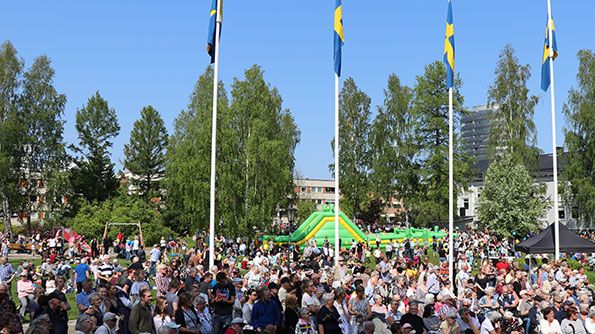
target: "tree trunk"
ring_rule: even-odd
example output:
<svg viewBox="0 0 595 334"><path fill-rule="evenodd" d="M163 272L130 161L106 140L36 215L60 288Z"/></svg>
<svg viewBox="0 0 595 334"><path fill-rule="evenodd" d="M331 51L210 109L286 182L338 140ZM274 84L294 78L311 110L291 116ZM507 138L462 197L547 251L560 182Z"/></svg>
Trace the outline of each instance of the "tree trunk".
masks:
<svg viewBox="0 0 595 334"><path fill-rule="evenodd" d="M2 204L3 208L4 216L4 233L12 242L12 234L11 215L8 200L4 199Z"/></svg>

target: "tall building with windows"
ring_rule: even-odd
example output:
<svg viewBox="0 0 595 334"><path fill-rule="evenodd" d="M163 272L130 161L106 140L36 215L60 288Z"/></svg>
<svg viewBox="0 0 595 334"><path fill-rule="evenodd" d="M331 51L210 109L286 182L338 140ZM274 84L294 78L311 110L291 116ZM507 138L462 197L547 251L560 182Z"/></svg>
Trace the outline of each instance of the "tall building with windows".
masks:
<svg viewBox="0 0 595 334"><path fill-rule="evenodd" d="M461 138L463 145L463 149L466 154L473 157L478 161L487 159L487 153L490 130L490 124L489 117L490 109L485 105L473 107L471 111L461 119Z"/></svg>

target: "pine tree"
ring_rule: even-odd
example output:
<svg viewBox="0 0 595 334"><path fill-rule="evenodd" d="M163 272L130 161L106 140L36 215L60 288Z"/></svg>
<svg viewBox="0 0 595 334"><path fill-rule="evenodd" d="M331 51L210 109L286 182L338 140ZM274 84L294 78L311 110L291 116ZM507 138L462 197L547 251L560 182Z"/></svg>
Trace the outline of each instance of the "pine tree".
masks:
<svg viewBox="0 0 595 334"><path fill-rule="evenodd" d="M139 193L148 199L155 194L159 192L159 183L163 177L165 169L165 151L168 141L166 128L160 114L151 106L147 106L142 109L141 114L141 118L134 123L134 127L131 133L129 144L125 145L124 150L126 158L124 165L134 175L131 181L139 190Z"/></svg>
<svg viewBox="0 0 595 334"><path fill-rule="evenodd" d="M76 127L80 144L72 149L80 155L72 172L72 183L75 193L82 194L87 201L102 201L113 195L118 185L113 169L114 165L110 160L109 151L113 144L111 140L118 135L120 129L114 109L108 107L108 103L97 91L88 101L85 106L77 110L76 117Z"/></svg>
<svg viewBox="0 0 595 334"><path fill-rule="evenodd" d="M448 221L448 99L448 92L445 87L446 75L446 68L442 62L437 61L426 66L424 74L416 78L416 84L414 88L414 98L411 110L411 142L414 146L415 155L413 159L410 187L411 193L405 204L410 207L416 224L423 226L434 223ZM455 204L458 189L465 188L471 175L471 161L462 151L455 134L454 161ZM455 122L464 112L462 108L463 102L463 96L458 92L462 84L461 78L456 77L453 95L453 103Z"/></svg>

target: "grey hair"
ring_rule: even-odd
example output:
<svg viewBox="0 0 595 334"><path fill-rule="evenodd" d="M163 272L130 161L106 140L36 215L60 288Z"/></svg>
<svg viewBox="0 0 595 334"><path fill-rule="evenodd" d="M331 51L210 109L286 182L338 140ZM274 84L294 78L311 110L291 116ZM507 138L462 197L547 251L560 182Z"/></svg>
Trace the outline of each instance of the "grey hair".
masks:
<svg viewBox="0 0 595 334"><path fill-rule="evenodd" d="M169 334L170 332L170 328L169 328L165 326L161 326L157 331L157 334Z"/></svg>
<svg viewBox="0 0 595 334"><path fill-rule="evenodd" d="M83 314L78 317L75 327L75 330L80 331L82 331L82 326L85 321L92 321L92 317L90 315L86 314Z"/></svg>
<svg viewBox="0 0 595 334"><path fill-rule="evenodd" d="M591 306L593 307L590 307L588 314L588 316L592 318L593 317L595 316L595 306Z"/></svg>
<svg viewBox="0 0 595 334"><path fill-rule="evenodd" d="M325 293L322 297L322 303L325 303L329 301L329 300L333 300L334 298L333 294L329 293Z"/></svg>
<svg viewBox="0 0 595 334"><path fill-rule="evenodd" d="M306 307L302 307L304 308L300 308L298 311L300 317L305 316L303 315L309 314L309 309Z"/></svg>
<svg viewBox="0 0 595 334"><path fill-rule="evenodd" d="M198 295L195 299L196 303L199 304L206 304L206 300L204 296L202 295Z"/></svg>

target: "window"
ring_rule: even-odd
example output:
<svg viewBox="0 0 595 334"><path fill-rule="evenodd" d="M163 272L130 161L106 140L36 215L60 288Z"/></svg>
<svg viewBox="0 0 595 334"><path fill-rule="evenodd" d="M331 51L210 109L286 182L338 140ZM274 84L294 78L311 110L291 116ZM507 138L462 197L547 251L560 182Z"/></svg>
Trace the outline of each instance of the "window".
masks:
<svg viewBox="0 0 595 334"><path fill-rule="evenodd" d="M305 193L307 189L307 188L303 186L300 188L300 192Z"/></svg>
<svg viewBox="0 0 595 334"><path fill-rule="evenodd" d="M562 209L558 211L558 218L561 219L565 219L565 213L564 209Z"/></svg>
<svg viewBox="0 0 595 334"><path fill-rule="evenodd" d="M467 198L463 200L463 203L464 209L469 209L469 199Z"/></svg>
<svg viewBox="0 0 595 334"><path fill-rule="evenodd" d="M333 193L335 192L335 188L333 187L326 187L325 190L326 193Z"/></svg>

